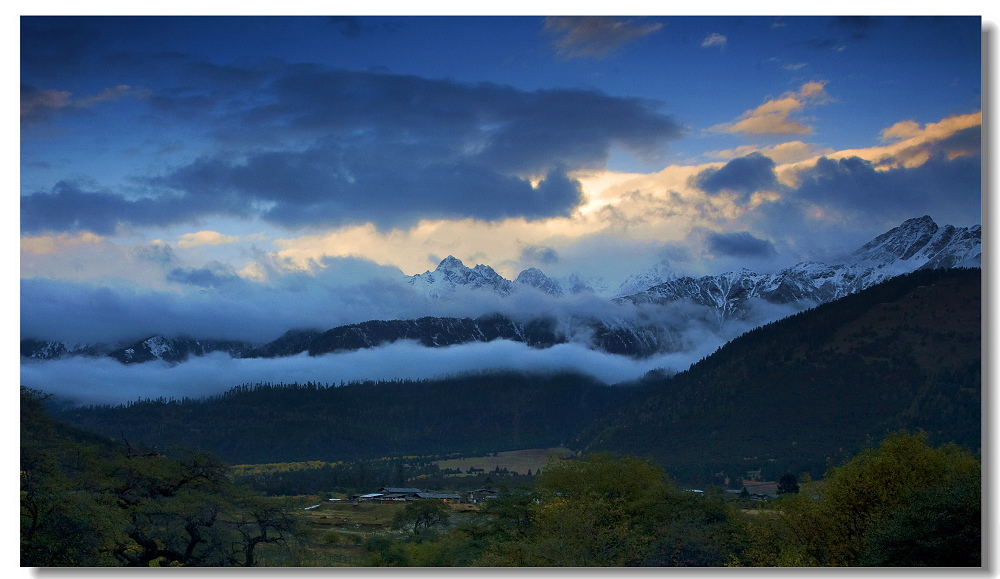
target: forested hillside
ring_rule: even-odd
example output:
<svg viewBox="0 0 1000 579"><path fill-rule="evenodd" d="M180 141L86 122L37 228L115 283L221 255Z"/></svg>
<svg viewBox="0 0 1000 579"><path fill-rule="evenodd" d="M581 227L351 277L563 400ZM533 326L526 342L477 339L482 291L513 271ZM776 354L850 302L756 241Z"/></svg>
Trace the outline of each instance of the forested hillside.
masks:
<svg viewBox="0 0 1000 579"><path fill-rule="evenodd" d="M79 407L55 413L59 420L115 438L123 433L128 439L162 449L177 445L194 446L214 452L234 464L320 460L331 461L455 453L476 454L523 448L542 448L560 445L603 414L624 402L633 389L606 386L591 378L575 375L530 376L510 373L492 373L425 381L367 382L333 386L310 384L264 384L239 386L219 396L202 399L138 401L125 406Z"/></svg>
<svg viewBox="0 0 1000 579"><path fill-rule="evenodd" d="M961 270L925 270L892 279L867 290L748 332L685 371L669 378L649 376L643 385L643 393L587 428L573 441L590 451L606 450L651 457L679 479L723 483L727 476L732 482L749 470L763 469L763 476L773 481L784 472L822 474L828 466L837 464L896 429L924 430L935 444L954 442L976 453L981 445L981 269Z"/></svg>

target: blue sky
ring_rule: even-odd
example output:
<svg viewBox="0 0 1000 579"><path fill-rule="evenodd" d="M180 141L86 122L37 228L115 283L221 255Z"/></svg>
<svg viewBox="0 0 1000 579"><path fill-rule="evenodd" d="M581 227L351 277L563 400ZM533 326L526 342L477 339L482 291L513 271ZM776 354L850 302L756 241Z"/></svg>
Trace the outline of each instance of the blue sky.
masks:
<svg viewBox="0 0 1000 579"><path fill-rule="evenodd" d="M687 275L715 274L745 266L763 272L842 255L909 218L929 214L941 225L968 226L982 222L982 138L981 25L980 17L527 17L67 17L21 17L20 252L22 338L111 339L134 333L174 333L223 327L228 336L271 340L289 327L433 313L385 289L390 280L431 270L447 255L492 266L509 279L531 266L553 276L602 277L609 286L652 266ZM262 308L274 311L274 322L250 321Z"/></svg>

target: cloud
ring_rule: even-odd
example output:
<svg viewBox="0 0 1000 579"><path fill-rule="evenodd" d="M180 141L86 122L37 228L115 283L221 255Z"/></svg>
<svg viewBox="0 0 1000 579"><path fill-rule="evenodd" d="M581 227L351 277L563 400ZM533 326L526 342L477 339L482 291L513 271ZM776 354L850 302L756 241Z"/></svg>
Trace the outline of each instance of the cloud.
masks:
<svg viewBox="0 0 1000 579"><path fill-rule="evenodd" d="M71 93L64 91L59 91L48 89L43 89L29 85L21 84L20 91L20 113L22 122L35 122L49 118L52 113L69 105Z"/></svg>
<svg viewBox="0 0 1000 579"><path fill-rule="evenodd" d="M106 190L86 191L78 184L60 180L49 192L38 192L20 197L21 233L68 232L88 231L100 235L113 235L123 226L162 226L194 222L201 216L224 213L248 216L250 208L248 201L232 197L188 196L172 194L164 194L154 198L147 197L134 199Z"/></svg>
<svg viewBox="0 0 1000 579"><path fill-rule="evenodd" d="M85 232L78 235L72 236L65 234L54 236L22 237L20 241L20 248L23 253L38 255L42 255L53 254L66 248L86 243L91 244L102 243L102 238L89 232Z"/></svg>
<svg viewBox="0 0 1000 579"><path fill-rule="evenodd" d="M719 169L708 169L699 174L696 180L696 185L706 192L714 195L724 191L737 193L740 200L747 201L752 193L759 191L776 189L779 185L774 171L776 166L773 160L759 153L752 153L746 156L733 159Z"/></svg>
<svg viewBox="0 0 1000 579"><path fill-rule="evenodd" d="M105 89L98 94L75 99L71 92L39 88L31 85L21 84L20 93L21 97L20 112L22 124L30 124L50 120L52 116L61 111L86 109L102 102L116 100L129 95L143 95L145 91L138 91L127 85L122 85Z"/></svg>
<svg viewBox="0 0 1000 579"><path fill-rule="evenodd" d="M60 399L83 404L122 404L141 398L177 398L216 395L242 383L311 381L334 384L345 381L408 379L421 380L463 373L496 370L514 370L538 372L580 371L610 384L638 378L652 369L666 367L675 370L680 366L687 367L697 354L680 354L639 361L593 351L579 344L563 344L544 350L534 349L522 344L502 341L438 348L426 348L409 342L400 342L380 348L314 357L306 355L275 359L232 359L221 353L190 360L173 366L159 363L124 365L110 359L74 358L21 365L21 381L24 385L54 394Z"/></svg>
<svg viewBox="0 0 1000 579"><path fill-rule="evenodd" d="M217 262L212 262L205 267L199 268L175 268L168 272L166 276L167 281L205 288L215 288L232 283L242 287L245 283L231 266Z"/></svg>
<svg viewBox="0 0 1000 579"><path fill-rule="evenodd" d="M423 219L500 219L512 217L540 218L569 214L582 202L578 187L566 172L587 168L603 168L614 146L650 159L659 155L666 143L683 135L683 128L670 117L658 112L659 103L583 90L522 90L488 83L468 84L410 76L334 70L316 65L294 65L275 71L203 70L205 94L172 95L163 91L150 100L160 114L177 115L212 128L218 152L134 181L143 191L142 198L104 189L89 191L69 181L22 198L22 222L25 232L90 231L104 235L128 226L193 224L205 216L258 217L285 228L371 222L382 228L412 225Z"/></svg>
<svg viewBox="0 0 1000 579"><path fill-rule="evenodd" d="M564 58L591 57L602 57L637 39L662 29L662 23L652 23L644 24L640 21L601 16L569 16L567 17L546 17L545 30L553 35L560 56Z"/></svg>
<svg viewBox="0 0 1000 579"><path fill-rule="evenodd" d="M714 46L725 47L727 43L727 38L723 35L716 33L712 33L702 41L701 46L702 48L706 48Z"/></svg>
<svg viewBox="0 0 1000 579"><path fill-rule="evenodd" d="M748 232L726 233L711 232L708 237L708 247L711 252L733 257L771 257L777 253L773 244L769 241L755 237Z"/></svg>
<svg viewBox="0 0 1000 579"><path fill-rule="evenodd" d="M215 231L200 231L193 233L188 233L181 235L177 243L178 247L185 248L195 247L201 245L215 245L228 244L237 242L239 238L235 236L225 235Z"/></svg>
<svg viewBox="0 0 1000 579"><path fill-rule="evenodd" d="M916 167L900 167L881 171L870 161L856 157L836 159L820 158L812 169L801 173L799 184L794 193L796 199L834 208L843 212L870 214L891 222L899 222L910 217L915 206L949 223L961 215L975 215L982 202L982 185L979 158L961 157L950 160L943 156L937 156Z"/></svg>
<svg viewBox="0 0 1000 579"><path fill-rule="evenodd" d="M791 163L815 158L823 154L834 153L833 149L817 149L815 145L799 141L792 141L770 146L747 145L725 150L709 152L705 154L725 159L745 156L756 152L770 158L779 165Z"/></svg>
<svg viewBox="0 0 1000 579"><path fill-rule="evenodd" d="M548 265L557 263L559 259L557 251L552 247L533 245L524 248L519 257L519 262L529 263L544 264Z"/></svg>
<svg viewBox="0 0 1000 579"><path fill-rule="evenodd" d="M811 81L802 85L798 91L784 94L780 98L768 101L756 108L745 113L738 121L714 126L711 130L720 132L758 134L808 134L812 132L812 128L789 116L809 105L825 104L827 97L824 89L825 81Z"/></svg>
<svg viewBox="0 0 1000 579"><path fill-rule="evenodd" d="M471 372L502 370L547 373L568 371L588 374L610 385L636 379L653 369L684 370L694 362L710 354L727 341L756 326L795 313L795 307L771 305L755 299L751 320L728 322L720 328L717 318L706 309L678 302L667 308L628 307L629 315L646 323L670 328L674 333L679 352L637 359L609 354L588 348L585 335L576 336L577 340L544 349L532 348L521 343L502 340L485 343L473 343L440 348L428 348L412 342L402 341L376 348L311 357L306 354L272 359L233 359L221 352L171 365L159 362L123 365L113 359L77 357L48 361L28 361L21 364L20 380L23 385L54 394L62 400L83 404L120 404L143 398L177 398L216 395L242 383L269 382L313 382L334 384L345 381L407 379L420 380ZM547 297L527 291L521 299L545 301ZM587 296L571 296L583 309Z"/></svg>

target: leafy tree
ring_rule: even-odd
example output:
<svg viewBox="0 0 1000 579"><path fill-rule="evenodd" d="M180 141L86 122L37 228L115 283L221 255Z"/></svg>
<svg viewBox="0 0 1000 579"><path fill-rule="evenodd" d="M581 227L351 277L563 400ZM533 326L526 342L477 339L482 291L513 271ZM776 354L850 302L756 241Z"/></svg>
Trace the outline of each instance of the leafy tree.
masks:
<svg viewBox="0 0 1000 579"><path fill-rule="evenodd" d="M436 525L446 525L451 514L444 503L438 500L428 499L422 499L408 503L404 509L396 514L393 523L394 528L412 527L412 532L417 533L420 528L429 528Z"/></svg>
<svg viewBox="0 0 1000 579"><path fill-rule="evenodd" d="M241 537L242 565L246 567L256 566L257 562L257 548L261 545L272 544L287 546L290 537L299 532L299 523L291 513L291 506L244 491L236 500L238 508L234 521L234 526Z"/></svg>
<svg viewBox="0 0 1000 579"><path fill-rule="evenodd" d="M512 540L497 544L485 554L480 564L495 565L616 566L641 564L646 554L663 497L670 487L662 470L651 463L633 457L615 458L608 455L593 455L583 459L551 463L536 478L537 503L507 506L518 516L508 518L507 531Z"/></svg>
<svg viewBox="0 0 1000 579"><path fill-rule="evenodd" d="M786 494L775 506L775 517L763 517L747 535L761 539L752 543L744 553L744 561L754 565L776 565L793 560L799 565L840 566L863 565L980 565L981 520L980 515L981 463L976 457L954 445L932 448L926 442L926 435L897 432L886 437L877 448L869 448L841 466L829 470L815 500L810 493Z"/></svg>
<svg viewBox="0 0 1000 579"><path fill-rule="evenodd" d="M912 501L900 505L875 524L867 534L867 544L860 556L860 564L874 566L921 566L944 567L970 566L977 567L981 565L981 488L979 478L963 480L955 480L938 485L916 494Z"/></svg>
<svg viewBox="0 0 1000 579"><path fill-rule="evenodd" d="M137 449L126 441L125 446L59 424L48 417L42 404L44 396L33 390L21 389L21 566L171 566L256 564L255 548L260 544L283 542L296 530L288 509L232 484L229 467L213 454L192 450L175 450L170 457Z"/></svg>
<svg viewBox="0 0 1000 579"><path fill-rule="evenodd" d="M780 477L777 487L777 494L798 493L800 489L798 482L794 474L786 473Z"/></svg>

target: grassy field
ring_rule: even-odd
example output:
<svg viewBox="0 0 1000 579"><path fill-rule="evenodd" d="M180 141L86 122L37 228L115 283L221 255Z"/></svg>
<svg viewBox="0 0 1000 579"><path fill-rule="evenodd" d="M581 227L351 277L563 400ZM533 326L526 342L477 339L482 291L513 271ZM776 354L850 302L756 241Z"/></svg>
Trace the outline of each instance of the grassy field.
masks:
<svg viewBox="0 0 1000 579"><path fill-rule="evenodd" d="M471 468L483 469L488 472L493 470L497 467L521 474L526 474L529 469L535 474L540 468L544 468L551 457L563 458L573 455L573 451L563 447L540 449L530 449L499 452L494 456L487 456L435 461L441 469L458 469L465 473Z"/></svg>
<svg viewBox="0 0 1000 579"><path fill-rule="evenodd" d="M391 529L394 516L406 506L402 503L362 503L355 506L349 501L332 502L312 496L287 497L295 507L295 513L301 525L295 544L291 549L270 545L260 547L259 559L263 566L366 566L370 560L371 553L366 547L366 543L379 536L389 536L405 532ZM451 526L470 520L479 509L476 505L462 504L449 504ZM317 508L306 510L306 508L319 504Z"/></svg>

